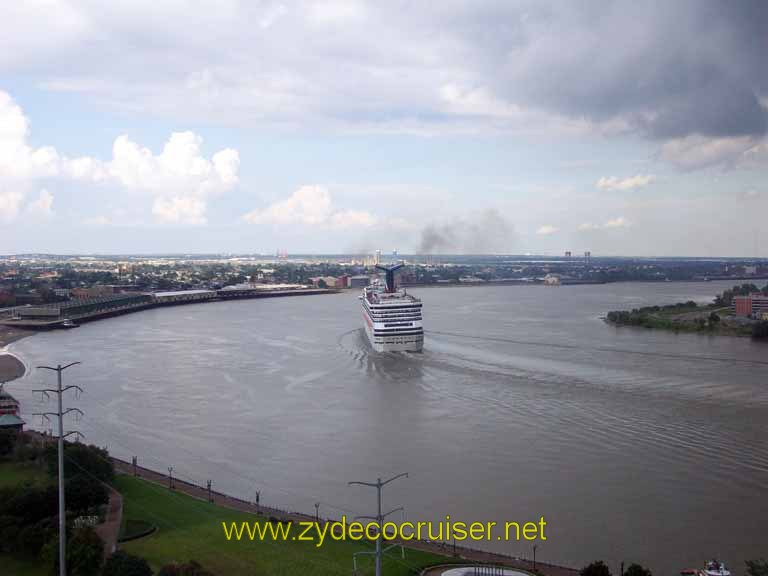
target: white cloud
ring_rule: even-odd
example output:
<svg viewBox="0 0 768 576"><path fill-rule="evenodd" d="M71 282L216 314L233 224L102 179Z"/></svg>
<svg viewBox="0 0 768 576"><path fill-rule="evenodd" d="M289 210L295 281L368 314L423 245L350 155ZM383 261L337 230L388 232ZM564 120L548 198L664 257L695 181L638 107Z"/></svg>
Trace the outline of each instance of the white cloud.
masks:
<svg viewBox="0 0 768 576"><path fill-rule="evenodd" d="M552 225L542 225L537 229L536 234L545 236L553 234L558 231L558 228Z"/></svg>
<svg viewBox="0 0 768 576"><path fill-rule="evenodd" d="M205 213L206 209L206 203L199 198L179 196L173 197L160 197L155 200L153 204L152 211L158 221L166 223L181 223L195 225L200 225L206 223Z"/></svg>
<svg viewBox="0 0 768 576"><path fill-rule="evenodd" d="M28 204L26 210L33 217L41 219L47 219L53 216L53 212L52 207L54 199L53 195L45 189L42 189L39 193L38 198L34 201Z"/></svg>
<svg viewBox="0 0 768 576"><path fill-rule="evenodd" d="M631 190L647 186L655 180L655 175L646 174L648 175L638 174L634 176L625 178L611 177L601 177L596 184L598 188L606 190Z"/></svg>
<svg viewBox="0 0 768 576"><path fill-rule="evenodd" d="M91 157L67 158L50 146L35 148L28 144L29 122L22 110L7 93L0 91L0 216L5 220L13 220L19 214L21 204L35 181L44 178L84 181L100 184L115 184L130 190L146 191L156 196L151 211L159 222L204 224L207 200L234 187L238 183L239 157L237 150L229 148L218 151L209 159L203 156L201 150L202 138L191 132L172 133L161 153L157 155L122 135L114 141L111 160L107 162ZM51 195L46 191L29 207L35 213L50 211Z"/></svg>
<svg viewBox="0 0 768 576"><path fill-rule="evenodd" d="M684 170L694 170L714 166L729 166L765 163L768 158L768 143L763 139L757 139L751 136L710 138L699 135L693 135L682 138L674 139L667 142L661 147L661 158Z"/></svg>
<svg viewBox="0 0 768 576"><path fill-rule="evenodd" d="M0 189L0 220L6 221L6 222L14 220L18 215L24 196L21 192L10 190L4 190Z"/></svg>
<svg viewBox="0 0 768 576"><path fill-rule="evenodd" d="M581 223L578 227L578 231L592 231L604 229L609 229L626 228L632 226L629 220L622 216L617 216L619 217L612 218L601 224L597 224L590 222Z"/></svg>
<svg viewBox="0 0 768 576"><path fill-rule="evenodd" d="M605 228L624 228L630 226L630 222L626 218L622 217L617 217L607 221L604 225Z"/></svg>
<svg viewBox="0 0 768 576"><path fill-rule="evenodd" d="M249 223L256 224L288 225L297 224L312 226L322 226L340 229L355 228L369 228L377 224L378 220L370 212L350 210L338 211L333 209L330 193L325 187L317 185L304 185L291 194L287 199L276 202L263 210L254 210L244 215L243 219Z"/></svg>

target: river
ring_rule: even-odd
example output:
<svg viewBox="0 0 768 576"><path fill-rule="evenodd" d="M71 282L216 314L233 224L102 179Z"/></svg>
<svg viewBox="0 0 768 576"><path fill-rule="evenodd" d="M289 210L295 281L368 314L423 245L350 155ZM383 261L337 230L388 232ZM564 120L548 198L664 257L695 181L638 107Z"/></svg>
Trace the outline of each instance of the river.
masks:
<svg viewBox="0 0 768 576"><path fill-rule="evenodd" d="M87 439L126 459L137 454L140 464L163 471L173 465L175 475L250 499L259 489L262 503L313 513L316 501L324 517L375 513L375 492L346 483L409 472L384 490L384 508L406 507L405 520L504 521L547 520L547 541L538 543L537 559L579 567L592 560L605 559L617 573L619 561L644 563L658 575L698 566L715 554L740 575L744 560L768 555L768 346L746 339L609 327L600 319L608 310L689 300L708 301L731 283L712 282L541 287L501 286L413 289L423 300L427 332L423 354L375 354L367 346L356 293L225 302L156 309L87 324L77 329L38 334L9 346L30 366L82 361L65 373L65 382L82 385L85 393L66 402L86 412L81 422L70 421ZM29 414L45 407L30 389L53 382L52 374L33 369L7 387L22 401L26 420L40 428ZM530 558L531 543L491 541L477 546Z"/></svg>

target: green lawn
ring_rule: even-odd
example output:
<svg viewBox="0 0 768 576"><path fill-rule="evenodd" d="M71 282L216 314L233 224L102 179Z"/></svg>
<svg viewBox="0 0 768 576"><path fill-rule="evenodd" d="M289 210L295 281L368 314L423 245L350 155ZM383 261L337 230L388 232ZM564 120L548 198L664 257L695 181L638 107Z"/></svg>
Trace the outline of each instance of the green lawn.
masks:
<svg viewBox="0 0 768 576"><path fill-rule="evenodd" d="M255 521L256 516L219 507L169 490L165 487L128 476L119 476L115 485L124 497L124 520L144 520L156 525L159 529L150 536L120 545L124 550L145 557L155 569L169 562L196 560L208 570L220 575L302 575L313 576L338 574L348 576L352 569L352 552L372 549L371 545L360 542L338 542L327 539L319 549L311 542L226 541L221 522ZM406 559L385 560L383 573L389 576L403 576L417 573L420 568L432 564L449 562L449 558L406 549ZM372 562L366 556L358 562L363 574L373 574Z"/></svg>
<svg viewBox="0 0 768 576"><path fill-rule="evenodd" d="M37 465L30 463L4 462L0 462L0 488L13 486L27 482L34 483L45 483L50 481L45 469Z"/></svg>
<svg viewBox="0 0 768 576"><path fill-rule="evenodd" d="M0 553L0 567L2 567L2 574L6 574L14 576L50 576L50 570L42 563L38 561L26 560L20 560L6 554Z"/></svg>

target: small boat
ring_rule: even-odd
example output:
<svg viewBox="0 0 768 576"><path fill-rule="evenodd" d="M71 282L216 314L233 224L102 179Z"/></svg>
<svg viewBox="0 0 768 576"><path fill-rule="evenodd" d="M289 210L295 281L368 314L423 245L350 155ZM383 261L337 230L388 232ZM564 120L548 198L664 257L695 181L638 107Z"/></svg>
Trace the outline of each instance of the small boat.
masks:
<svg viewBox="0 0 768 576"><path fill-rule="evenodd" d="M707 562L705 566L704 572L705 576L731 576L731 572L727 569L724 563L715 559L714 559Z"/></svg>
<svg viewBox="0 0 768 576"><path fill-rule="evenodd" d="M65 319L61 324L61 327L66 329L79 327L79 325L73 321L69 319Z"/></svg>

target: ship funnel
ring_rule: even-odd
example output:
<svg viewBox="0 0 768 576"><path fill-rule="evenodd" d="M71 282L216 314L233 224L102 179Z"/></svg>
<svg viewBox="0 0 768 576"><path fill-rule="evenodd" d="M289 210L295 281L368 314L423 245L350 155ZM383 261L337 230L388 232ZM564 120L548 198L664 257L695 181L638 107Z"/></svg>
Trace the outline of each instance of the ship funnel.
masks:
<svg viewBox="0 0 768 576"><path fill-rule="evenodd" d="M404 266L403 262L399 264L387 266L383 265L376 265L376 268L385 272L386 276L386 291L390 293L395 291L395 272Z"/></svg>

